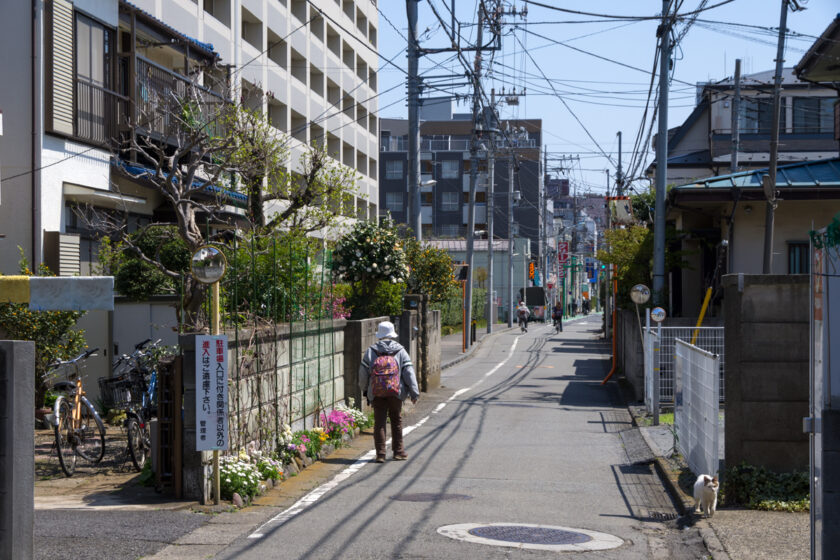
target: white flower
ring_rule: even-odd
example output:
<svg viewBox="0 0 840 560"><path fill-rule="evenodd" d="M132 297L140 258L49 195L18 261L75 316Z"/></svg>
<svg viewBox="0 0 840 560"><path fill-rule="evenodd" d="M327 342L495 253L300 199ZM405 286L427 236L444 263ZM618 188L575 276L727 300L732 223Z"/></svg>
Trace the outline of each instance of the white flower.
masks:
<svg viewBox="0 0 840 560"><path fill-rule="evenodd" d="M372 266L374 269L377 268L377 264L375 263L373 263Z"/></svg>

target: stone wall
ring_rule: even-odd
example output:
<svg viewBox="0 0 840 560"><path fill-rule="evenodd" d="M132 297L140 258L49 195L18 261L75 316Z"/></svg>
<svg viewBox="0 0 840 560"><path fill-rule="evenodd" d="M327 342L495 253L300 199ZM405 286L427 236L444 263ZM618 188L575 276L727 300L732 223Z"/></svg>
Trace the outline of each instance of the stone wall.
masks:
<svg viewBox="0 0 840 560"><path fill-rule="evenodd" d="M723 277L725 328L725 390L726 394L725 459L729 467L744 462L782 472L807 469L809 464L809 449L808 436L802 432L802 418L809 415L809 275L744 275L732 274Z"/></svg>
<svg viewBox="0 0 840 560"><path fill-rule="evenodd" d="M391 319L387 316L379 317L360 320L347 321L344 336L344 396L348 399L352 398L357 408L366 411L370 409L362 395L362 391L358 385L358 370L365 350L377 340L375 336L378 323Z"/></svg>

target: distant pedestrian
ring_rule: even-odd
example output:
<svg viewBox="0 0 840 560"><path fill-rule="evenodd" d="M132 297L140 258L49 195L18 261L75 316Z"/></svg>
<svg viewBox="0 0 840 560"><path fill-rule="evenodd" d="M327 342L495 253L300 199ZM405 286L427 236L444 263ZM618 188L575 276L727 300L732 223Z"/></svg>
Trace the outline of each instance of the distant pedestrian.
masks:
<svg viewBox="0 0 840 560"><path fill-rule="evenodd" d="M412 403L416 403L419 396L419 389L413 365L410 356L403 346L396 341L397 335L391 322L383 321L378 326L376 334L377 342L369 347L364 353L358 374L360 387L365 397L374 410L374 439L376 451L376 463L384 463L386 456L386 419L390 419L394 460L400 461L408 458L404 449L401 414L403 401L410 396Z"/></svg>

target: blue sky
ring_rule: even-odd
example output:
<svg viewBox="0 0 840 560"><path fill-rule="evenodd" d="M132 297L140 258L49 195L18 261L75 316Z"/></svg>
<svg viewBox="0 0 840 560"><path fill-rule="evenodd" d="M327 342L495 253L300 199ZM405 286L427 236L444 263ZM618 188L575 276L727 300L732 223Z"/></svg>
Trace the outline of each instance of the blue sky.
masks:
<svg viewBox="0 0 840 560"><path fill-rule="evenodd" d="M527 17L506 16L502 34L502 48L489 63L489 55L485 55L485 89L528 91L517 106L500 105L501 118L541 118L549 155L578 157L566 160L567 174L581 191L605 192L607 168L614 177L618 145L616 131L623 131L622 149L625 173L632 157L631 151L642 121L654 58L656 21L632 21L566 13L511 0L506 8L517 13L527 6ZM735 58L742 58L742 74L773 70L781 2L776 0L739 0L701 13L686 33L674 55L674 67L669 102L668 127L678 126L694 107L696 82L715 81L734 75ZM379 0L380 118L406 118L405 73L384 61L390 59L402 69L406 67L405 51L406 21L405 1ZM784 66L793 66L840 11L840 4L832 0L800 1L807 9L788 13L787 28L796 34L787 41ZM563 0L540 0L545 4L590 13L627 16L653 16L661 12L661 0ZM429 5L429 1L449 24L451 0L422 0L419 5L419 28L422 48L449 47L449 40ZM421 58L421 71L433 76L451 72L463 75L463 66L449 53ZM458 0L455 4L464 44L474 37L477 0ZM693 11L701 0L683 0L680 13ZM469 112L469 104L461 101L458 112ZM468 93L468 87L462 86L450 90L462 94ZM709 0L706 5L718 4L722 0ZM471 64L474 54L466 54Z"/></svg>

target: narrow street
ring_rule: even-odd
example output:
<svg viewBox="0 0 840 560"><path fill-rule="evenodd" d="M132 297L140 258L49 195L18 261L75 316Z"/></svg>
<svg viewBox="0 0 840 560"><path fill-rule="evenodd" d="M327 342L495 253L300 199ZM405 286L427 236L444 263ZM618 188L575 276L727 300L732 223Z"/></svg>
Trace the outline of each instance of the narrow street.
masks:
<svg viewBox="0 0 840 560"><path fill-rule="evenodd" d="M619 397L616 384L600 385L608 364L604 343L595 338L601 317L592 316L570 325L558 336L551 327L535 322L524 336L513 330L486 341L472 358L446 371L443 383L450 394L426 414L414 415L406 422L408 462L356 463L343 472L334 488L310 494L307 501L273 517L232 543L219 557L228 558L494 558L556 556L556 551L527 550L467 542L441 535L439 528L459 524L527 524L594 531L620 538L618 548L582 553L580 557L617 558L703 558L706 551L695 529L677 530L675 509L650 464L631 464L646 452L636 449L630 418Z"/></svg>

